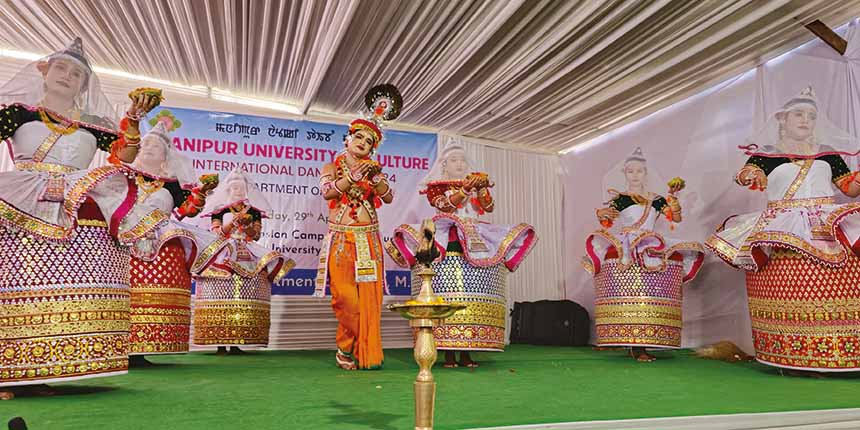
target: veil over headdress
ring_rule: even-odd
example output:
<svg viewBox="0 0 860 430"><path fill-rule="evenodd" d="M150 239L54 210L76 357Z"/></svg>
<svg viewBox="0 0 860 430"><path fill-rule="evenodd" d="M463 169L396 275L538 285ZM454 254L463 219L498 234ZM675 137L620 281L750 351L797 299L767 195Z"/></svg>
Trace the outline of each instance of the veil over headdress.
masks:
<svg viewBox="0 0 860 430"><path fill-rule="evenodd" d="M272 209L269 203L263 194L255 185L248 174L237 167L227 175L225 179L213 190L211 195L207 199L206 204L200 216L201 218L213 215L237 204L244 203L259 211L264 219L268 217L272 214ZM245 199L235 200L230 197L229 184L235 181L241 181L245 183L247 195Z"/></svg>
<svg viewBox="0 0 860 430"><path fill-rule="evenodd" d="M611 168L603 177L602 184L605 201L609 201L615 198L620 194L625 194L629 192L625 170L628 163L636 161L641 162L645 167L646 173L643 185L647 195L641 197L653 197L653 195L660 195L665 197L668 189L667 183L654 166L653 163L649 163L641 148L637 147L627 156Z"/></svg>
<svg viewBox="0 0 860 430"><path fill-rule="evenodd" d="M804 89L798 94L787 101L769 117L764 126L747 139L746 145L740 147L749 156L801 158L806 159L819 157L823 155L836 154L844 156L854 156L860 153L860 140L848 133L831 122L824 111L819 109L819 102L811 86ZM807 144L802 147L788 148L783 139L784 116L795 109L806 109L815 112L816 116L813 132Z"/></svg>
<svg viewBox="0 0 860 430"><path fill-rule="evenodd" d="M112 105L103 93L98 76L93 72L84 52L82 40L78 37L67 47L31 63L25 66L0 88L0 104L5 105L19 103L31 106L37 106L44 100L46 87L45 76L52 65L59 60L66 60L82 68L85 72L86 76L81 90L74 100L74 115L58 112L57 114L71 120L94 126L111 129L116 129L118 122L116 112Z"/></svg>
<svg viewBox="0 0 860 430"><path fill-rule="evenodd" d="M428 173L421 182L422 187L431 182L445 180L445 166L448 160L454 153L461 152L465 159L468 166L467 173L479 170L479 166L469 157L463 145L454 139L450 139L438 156Z"/></svg>
<svg viewBox="0 0 860 430"><path fill-rule="evenodd" d="M191 189L196 185L197 181L192 160L177 149L170 141L169 132L165 123L160 121L144 136L140 143L140 152L150 145L159 145L163 147L165 156L164 164L156 166L147 164L139 157L131 164L131 168L139 171L151 177L168 181L178 181L181 187L185 189Z"/></svg>

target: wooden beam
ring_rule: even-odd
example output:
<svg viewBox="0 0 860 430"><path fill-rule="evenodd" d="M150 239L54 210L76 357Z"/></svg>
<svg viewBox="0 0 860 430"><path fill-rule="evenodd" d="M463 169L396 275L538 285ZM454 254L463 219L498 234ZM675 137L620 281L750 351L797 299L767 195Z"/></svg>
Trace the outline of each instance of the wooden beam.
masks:
<svg viewBox="0 0 860 430"><path fill-rule="evenodd" d="M810 31L835 50L841 55L844 55L847 48L847 41L845 40L831 29L825 24L819 20L816 20L804 26Z"/></svg>

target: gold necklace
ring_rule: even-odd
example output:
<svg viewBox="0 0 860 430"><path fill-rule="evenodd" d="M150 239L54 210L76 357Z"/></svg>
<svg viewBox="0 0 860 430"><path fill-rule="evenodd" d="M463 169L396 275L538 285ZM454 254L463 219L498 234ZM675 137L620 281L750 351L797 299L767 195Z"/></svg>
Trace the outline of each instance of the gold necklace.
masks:
<svg viewBox="0 0 860 430"><path fill-rule="evenodd" d="M136 178L136 183L141 193L138 198L137 201L139 204L144 202L151 194L163 188L164 182L160 180L147 181L145 177L139 174Z"/></svg>
<svg viewBox="0 0 860 430"><path fill-rule="evenodd" d="M66 126L64 121L63 126L59 126L52 121L48 113L43 109L38 109L39 114L42 121L53 133L61 135L68 135L74 133L78 128L77 123L72 123Z"/></svg>

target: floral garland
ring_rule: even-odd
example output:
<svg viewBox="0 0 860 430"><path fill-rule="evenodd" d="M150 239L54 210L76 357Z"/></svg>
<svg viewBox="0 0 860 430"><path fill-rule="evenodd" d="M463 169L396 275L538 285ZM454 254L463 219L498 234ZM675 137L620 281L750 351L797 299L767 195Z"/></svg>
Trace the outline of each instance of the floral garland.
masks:
<svg viewBox="0 0 860 430"><path fill-rule="evenodd" d="M480 191L482 189L485 191L487 199L492 199L489 190L494 184L489 181L489 177L486 173L480 172L472 172L465 178L464 182L474 179L479 179L479 183L474 190ZM473 195L469 195L469 200L479 215L484 215L486 212L481 202L479 193L477 192Z"/></svg>
<svg viewBox="0 0 860 430"><path fill-rule="evenodd" d="M125 138L125 133L128 129L129 123L128 117L123 117L120 122L119 133L117 133L118 137L112 143L110 153L108 157L108 162L115 165L121 165L122 163L118 155L127 145Z"/></svg>
<svg viewBox="0 0 860 430"><path fill-rule="evenodd" d="M486 212L481 202L479 197L471 197L471 202L474 208L476 208L478 215L485 215ZM492 198L488 188L485 188L486 196L487 200ZM488 207L490 206L488 203ZM461 205L462 207L462 202Z"/></svg>
<svg viewBox="0 0 860 430"><path fill-rule="evenodd" d="M845 177L839 184L839 188L842 192L846 194L849 192L851 183L856 182L856 180L860 171L854 172Z"/></svg>
<svg viewBox="0 0 860 430"><path fill-rule="evenodd" d="M334 199L329 201L329 209L335 209L339 203L346 205L350 208L349 212L350 218L357 219L357 211L363 201L372 201L375 208L379 208L383 205L380 197L375 194L375 190L373 184L366 178L363 179L352 183L349 190L341 194L340 199ZM335 164L338 169L337 178L349 177L350 173L348 166L346 164L346 156L342 154L335 159Z"/></svg>
<svg viewBox="0 0 860 430"><path fill-rule="evenodd" d="M240 203L229 207L229 210L234 217L233 223L235 228L242 234L246 234L246 227L250 226L253 221L252 215L247 212L243 214L242 211L250 207L244 203Z"/></svg>

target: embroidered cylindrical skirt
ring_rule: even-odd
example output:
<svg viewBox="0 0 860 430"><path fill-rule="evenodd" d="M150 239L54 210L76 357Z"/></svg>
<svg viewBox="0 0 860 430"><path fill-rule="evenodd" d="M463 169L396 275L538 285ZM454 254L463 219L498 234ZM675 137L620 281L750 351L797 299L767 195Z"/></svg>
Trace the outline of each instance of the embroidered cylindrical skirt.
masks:
<svg viewBox="0 0 860 430"><path fill-rule="evenodd" d="M754 344L758 361L772 366L813 371L860 371L860 259L850 252L843 268L832 268L792 251L778 249L772 253L768 262L759 272L747 272L746 281Z"/></svg>
<svg viewBox="0 0 860 430"><path fill-rule="evenodd" d="M186 266L186 257L184 247L176 240L171 240L161 247L155 259L149 262L135 258L131 259L131 310L130 355L181 353L187 352L189 348L191 309L191 276Z"/></svg>
<svg viewBox="0 0 860 430"><path fill-rule="evenodd" d="M681 343L682 317L682 289L683 267L680 262L668 261L663 271L648 271L634 263L625 268L619 266L619 259L608 259L603 265L599 273L594 276L596 294L594 316L598 346L620 346L666 348L679 348Z"/></svg>
<svg viewBox="0 0 860 430"><path fill-rule="evenodd" d="M49 242L25 232L0 226L0 386L39 384L127 373L128 367L129 301L129 249L119 246L110 235L103 221L79 220L75 235L66 243Z"/></svg>
<svg viewBox="0 0 860 430"><path fill-rule="evenodd" d="M443 260L432 264L432 268L436 273L432 285L435 294L441 297L448 303L467 305L465 309L459 311L445 320L443 325L436 327L434 333L438 350L465 350L504 351L507 309L506 296L506 282L508 271L502 263L484 268L470 265L461 254L449 252ZM412 292L415 296L420 289L421 278L413 273L412 280Z"/></svg>
<svg viewBox="0 0 860 430"><path fill-rule="evenodd" d="M244 277L238 274L219 276L207 271L204 275L195 278L196 288L193 318L193 341L195 345L224 346L267 346L269 337L271 285L267 277L267 272L264 270L253 277Z"/></svg>

